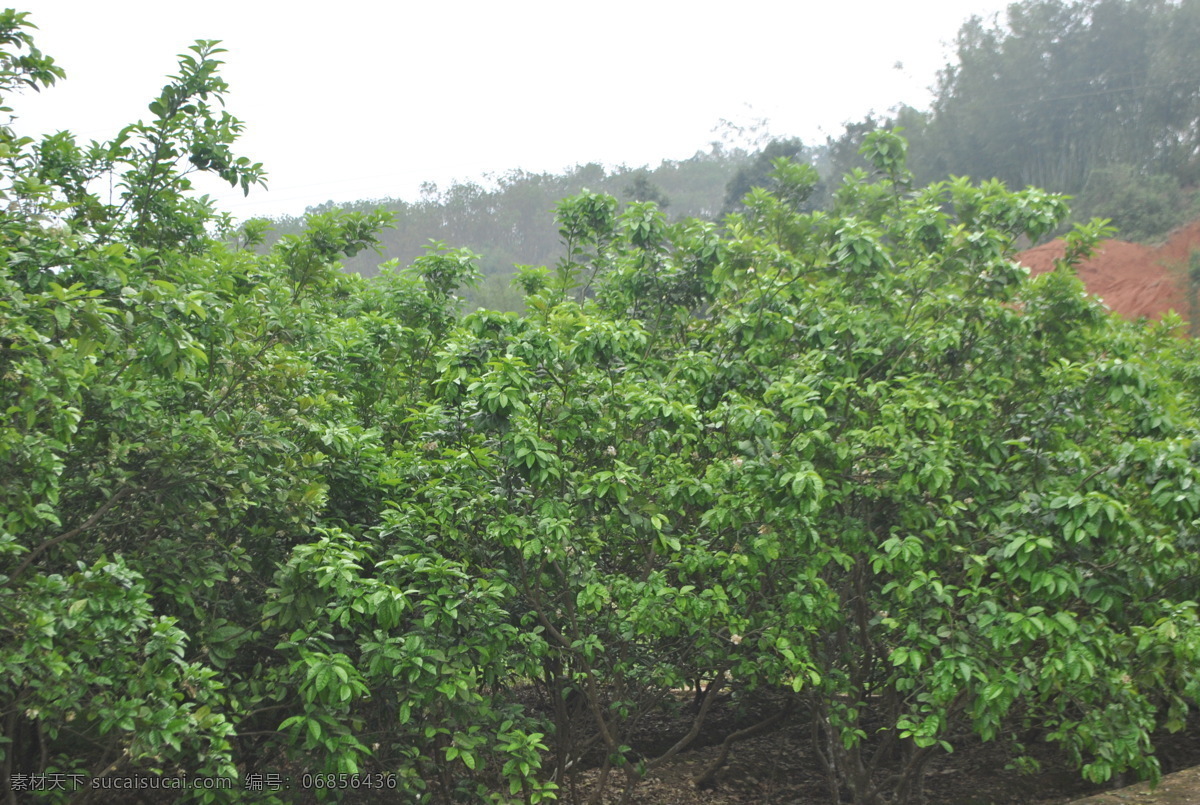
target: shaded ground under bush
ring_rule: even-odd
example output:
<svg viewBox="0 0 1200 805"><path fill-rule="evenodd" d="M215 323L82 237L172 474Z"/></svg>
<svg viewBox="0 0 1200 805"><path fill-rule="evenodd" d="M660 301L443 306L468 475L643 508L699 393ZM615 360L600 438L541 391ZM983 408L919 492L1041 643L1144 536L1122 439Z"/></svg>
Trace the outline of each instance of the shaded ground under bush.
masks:
<svg viewBox="0 0 1200 805"><path fill-rule="evenodd" d="M775 705L768 700L740 710L731 704L712 716L695 746L650 772L629 794L630 805L821 805L832 802L826 777L812 746L810 723L799 711L780 728L735 744L724 767L716 773L714 785L699 790L691 781L718 756L724 737L769 715ZM1042 766L1037 773L1024 774L1010 766L1015 756L1010 743L1002 741L984 743L970 737L957 741L955 753L939 755L929 766L925 781L926 805L1060 805L1135 782L1133 778L1117 778L1102 786L1088 783L1066 763L1055 745L1044 742L1032 731L1025 738L1026 752ZM1200 764L1200 719L1194 719L1185 733L1155 735L1155 747L1165 775ZM634 748L650 756L686 732L691 720L685 708L679 715L657 714L646 719ZM582 771L574 791L564 785L562 802L586 802L600 770ZM621 803L624 792L624 777L614 769L602 800L607 804ZM1135 800L1146 805L1200 803L1200 773L1192 780L1191 799ZM1157 792L1180 791L1179 782L1167 787L1167 779Z"/></svg>
<svg viewBox="0 0 1200 805"><path fill-rule="evenodd" d="M725 765L716 772L712 784L699 788L692 781L717 758L726 735L764 720L780 703L769 697L746 706L729 701L714 710L693 746L654 769L626 795L623 773L614 768L601 800L606 805L828 805L832 801L825 775L812 747L810 723L799 709L778 728L734 744ZM1165 777L1154 791L1130 778L1117 778L1102 786L1088 783L1066 763L1056 746L1039 739L1034 731L1024 736L1027 753L1040 763L1040 771L1026 775L1011 767L1014 756L1011 744L1003 740L984 743L970 737L957 741L955 753L938 755L929 765L925 783L926 805L1195 805L1200 802L1200 720L1197 716L1183 733L1156 735L1154 743ZM647 714L633 743L635 754L655 758L690 729L691 713L683 697L678 711ZM600 773L596 756L590 756L579 773L564 780L559 802L571 804L588 802ZM174 798L162 792L115 791L91 796L89 803L169 803ZM295 803L317 803L318 791L298 789L304 769L280 758L279 770L294 782L288 791L276 791ZM405 802L404 794L396 791L363 789L345 792L341 802L356 804ZM363 768L364 773L386 772L382 769Z"/></svg>

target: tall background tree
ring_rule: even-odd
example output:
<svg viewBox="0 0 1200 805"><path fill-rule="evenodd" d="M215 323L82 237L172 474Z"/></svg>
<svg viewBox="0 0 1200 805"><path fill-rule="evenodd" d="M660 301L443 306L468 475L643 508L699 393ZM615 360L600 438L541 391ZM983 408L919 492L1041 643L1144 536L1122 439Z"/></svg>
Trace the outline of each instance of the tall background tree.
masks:
<svg viewBox="0 0 1200 805"><path fill-rule="evenodd" d="M931 110L904 108L886 120L868 119L850 126L831 146L837 170L857 166L856 149L865 134L879 127L903 125L912 142L910 165L920 183L956 175L999 179L1012 187L1037 186L1081 197L1075 213L1077 221L1102 214L1135 236L1158 236L1186 218L1188 205L1179 202L1180 188L1194 186L1200 176L1200 62L1193 57L1200 44L1200 4L1192 0L1028 0L1010 5L1004 18L993 23L974 17L958 33L955 61L940 74ZM1161 202L1116 203L1114 199L1157 199Z"/></svg>

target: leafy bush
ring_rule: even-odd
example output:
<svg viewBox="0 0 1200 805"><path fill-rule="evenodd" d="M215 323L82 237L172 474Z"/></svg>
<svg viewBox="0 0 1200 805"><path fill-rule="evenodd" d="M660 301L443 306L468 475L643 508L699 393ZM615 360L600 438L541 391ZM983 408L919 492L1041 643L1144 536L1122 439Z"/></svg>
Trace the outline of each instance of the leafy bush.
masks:
<svg viewBox="0 0 1200 805"><path fill-rule="evenodd" d="M532 300L529 321L467 318L465 334L448 348L437 429L460 436L434 466L436 495L471 506L422 500L402 515L412 534L429 534L439 552L503 572L516 584L522 629L538 638L552 700L576 703L556 711L556 764L565 770L598 741L629 783L695 738L706 713L666 756L639 759L629 748L639 718L673 698L669 691L699 679L712 699L720 689L793 691L794 708L811 716L834 799L847 793L857 803L912 801L928 760L963 733L1014 740L1021 725L1036 724L1096 781L1128 768L1157 775L1147 736L1162 723L1178 730L1197 694L1195 588L1195 422L1172 413L1181 390L1158 373L1144 333L1117 325L1086 297L1068 265L1033 282L1009 256L1018 237L1046 234L1067 214L1062 199L1034 190L1011 194L995 181L976 188L964 180L907 192L902 140L879 131L863 147L883 181L848 180L831 215L800 213L782 198L757 190L715 244L690 227L646 232L636 211L579 238L609 248L560 274ZM673 289L697 278L705 290L705 316L674 300ZM577 308L566 293L599 272L597 305ZM1105 230L1088 226L1073 234L1069 253L1078 260Z"/></svg>
<svg viewBox="0 0 1200 805"><path fill-rule="evenodd" d="M725 690L741 698L768 693L784 703L758 730L807 713L832 792L862 804L916 800L926 764L965 734L1008 740L1035 723L1096 781L1130 768L1155 777L1150 731L1178 727L1200 696L1196 519L1200 507L1193 355L1162 328L1143 330L1108 319L1065 265L1033 282L1009 257L1017 238L1048 233L1068 214L1061 197L960 180L911 191L902 139L878 130L863 141L878 181L859 171L841 185L830 213L803 212L813 172L777 161L772 191L752 190L723 228L691 220L669 225L654 204L584 193L559 207L567 255L555 269L522 273L529 316L484 312L458 317L456 290L478 279L474 255L435 244L406 270L391 265L372 283L340 272L338 259L372 246L386 214L319 214L262 256L239 248L263 236L253 222L236 233L205 203L187 195L189 173L207 169L248 190L263 169L230 151L242 124L222 110L216 44L199 42L151 108L155 119L83 148L67 133L34 142L3 129L0 267L0 776L11 791L38 774L224 776L234 788L185 792L193 800L287 799L266 775L357 774L395 786L409 802L550 802L586 762L630 785L693 741ZM0 88L48 84L61 74L24 34L25 15L0 15ZM639 720L687 685L701 691L692 730L649 758L632 747ZM1074 233L1068 254L1077 260L1104 230L1092 225ZM109 177L123 195L110 204L88 190Z"/></svg>

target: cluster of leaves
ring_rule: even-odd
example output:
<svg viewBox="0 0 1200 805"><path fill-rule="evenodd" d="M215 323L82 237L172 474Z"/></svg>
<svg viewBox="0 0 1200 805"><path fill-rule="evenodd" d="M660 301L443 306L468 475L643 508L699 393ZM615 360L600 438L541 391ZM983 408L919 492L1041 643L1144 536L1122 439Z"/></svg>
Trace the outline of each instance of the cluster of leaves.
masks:
<svg viewBox="0 0 1200 805"><path fill-rule="evenodd" d="M1068 213L1061 197L959 180L910 191L903 139L878 131L864 146L879 181L850 176L828 214L800 212L815 177L783 162L775 174L779 192L753 191L722 233L697 223L668 226L638 204L614 217L598 199L581 196L560 211L578 257L532 283L529 319L472 315L444 358L438 431L460 435L437 464L437 498L403 512L407 529L466 562L504 573L521 592L522 629L537 636L555 712L556 767L566 770L600 745L605 769L622 768L629 784L695 739L718 691L789 691L789 705L810 715L834 800L911 802L928 761L964 734L1015 741L1030 728L1059 743L1093 781L1126 769L1157 775L1148 735L1160 725L1180 729L1200 690L1197 674L1196 425L1178 411L1179 388L1161 375L1148 355L1175 347L1165 333L1121 327L1087 297L1068 265L1034 282L1009 256L1019 237L1041 237ZM629 749L639 720L689 683L704 691L693 729L661 757L643 759ZM1076 261L1107 231L1097 223L1074 233L1069 254ZM580 307L571 295L590 286L596 298Z"/></svg>
<svg viewBox="0 0 1200 805"><path fill-rule="evenodd" d="M1181 727L1200 697L1200 661L1196 361L1164 325L1146 331L1113 321L1085 296L1068 263L1033 282L1009 257L1016 240L1050 232L1068 213L1060 196L959 180L913 189L902 138L877 131L863 145L869 165L834 191L829 212L809 211L815 172L780 159L768 190L752 190L725 223L668 222L655 204L586 193L561 204L557 224L567 250L557 267L521 273L529 315L456 312L456 292L477 279L475 255L436 244L404 270L391 264L372 282L341 272L338 261L373 245L385 213L319 214L261 255L239 247L262 239L260 225L210 238L221 217L185 193L188 172L208 169L245 188L261 180L261 168L229 151L241 124L223 112L214 43L198 43L152 108L155 120L83 149L66 133L35 142L4 131L0 284L0 779L45 772L246 776L269 772L387 773L410 802L538 803L572 791L580 767L598 765L601 789L617 774L627 787L692 744L715 708L765 695L782 703L761 730L801 712L810 719L832 796L865 805L916 800L928 761L968 735L1015 742L1033 730L1059 745L1095 781L1127 769L1156 776L1150 732ZM638 725L688 685L699 691L692 728L653 757L635 748ZM5 91L58 76L12 14L1 19ZM1078 259L1107 230L1095 224L1073 234L1067 260ZM122 196L105 201L90 190L109 175ZM188 792L201 799L238 798L237 789Z"/></svg>

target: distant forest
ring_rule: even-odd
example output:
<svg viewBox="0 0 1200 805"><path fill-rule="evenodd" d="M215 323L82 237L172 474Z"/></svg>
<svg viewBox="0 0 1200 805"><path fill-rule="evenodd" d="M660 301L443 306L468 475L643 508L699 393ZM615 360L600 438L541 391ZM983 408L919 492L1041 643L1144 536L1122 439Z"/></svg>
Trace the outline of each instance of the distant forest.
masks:
<svg viewBox="0 0 1200 805"><path fill-rule="evenodd" d="M383 209L395 215L395 228L383 233L382 253L364 252L346 261L346 270L373 277L384 260L407 266L434 240L476 251L484 278L478 287L467 290L469 307L520 310L522 293L510 284L515 265L552 265L563 256L563 243L551 213L561 199L586 190L612 195L623 202L653 200L671 221L693 218L716 221L737 210L742 196L754 186L767 186L773 160L781 156L816 166L822 181L809 204L827 207L837 194L832 178L869 167L859 152L866 136L880 129L900 129L910 144L908 158L914 187L957 176L999 180L1011 189L1035 186L1072 196L1072 222L1108 217L1126 240L1153 241L1200 212L1195 190L1200 174L1200 60L1195 57L1200 35L1200 0L1027 0L1010 6L1004 19L969 18L958 33L954 58L937 76L935 98L928 110L902 105L886 116L871 114L820 144L806 144L795 138L771 138L757 150L720 145L683 160L665 160L657 166L607 168L595 163L578 165L559 174L514 171L487 181L426 186L419 200L380 199L312 207L307 212ZM275 220L266 247L283 235L303 232L306 216Z"/></svg>
<svg viewBox="0 0 1200 805"><path fill-rule="evenodd" d="M346 211L384 209L394 214L394 227L382 233L383 256L369 250L346 261L346 269L370 277L378 273L381 261L396 260L400 266L411 264L433 240L476 251L483 279L478 288L468 289L469 302L500 310L519 310L523 294L509 284L515 265L553 265L563 253L562 241L553 217L558 202L586 190L611 195L623 201L653 201L672 220L691 218L714 220L735 208L742 195L755 181L764 182L770 170L769 157L784 154L804 162L817 157L796 140L775 141L756 153L715 143L710 151L679 161L666 160L656 167L607 169L598 163L578 165L560 174L514 171L492 179L490 187L474 182L457 182L444 189L428 183L420 199L412 202L396 199L362 201L346 204L328 203L308 209L309 214L338 209ZM280 236L304 231L305 216L273 221L274 232L264 245L269 246Z"/></svg>
<svg viewBox="0 0 1200 805"><path fill-rule="evenodd" d="M902 127L910 143L909 164L918 185L956 176L1001 180L1013 189L1034 186L1073 196L1074 219L1110 218L1127 240L1154 240L1198 211L1191 205L1200 171L1200 59L1195 58L1200 38L1200 3L1196 0L1028 0L1008 6L1006 20L991 25L976 16L960 27L954 61L939 73L934 102L927 111L903 107L887 118L870 117L847 126L841 138L829 144L834 172L865 164L858 152L865 136L878 128Z"/></svg>

